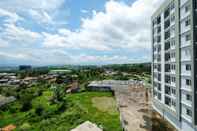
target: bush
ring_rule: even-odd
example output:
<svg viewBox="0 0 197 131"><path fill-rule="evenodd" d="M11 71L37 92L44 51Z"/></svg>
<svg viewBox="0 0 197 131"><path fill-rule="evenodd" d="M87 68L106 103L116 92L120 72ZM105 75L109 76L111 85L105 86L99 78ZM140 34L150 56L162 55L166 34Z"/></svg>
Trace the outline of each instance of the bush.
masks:
<svg viewBox="0 0 197 131"><path fill-rule="evenodd" d="M68 106L66 101L65 101L61 103L60 104L58 108L58 112L64 112Z"/></svg>
<svg viewBox="0 0 197 131"><path fill-rule="evenodd" d="M22 104L22 106L21 111L26 112L24 111L28 111L32 108L32 104L31 101L29 101L25 100Z"/></svg>
<svg viewBox="0 0 197 131"><path fill-rule="evenodd" d="M40 105L36 107L35 112L36 114L40 116L40 114L41 116L44 110L44 108Z"/></svg>
<svg viewBox="0 0 197 131"><path fill-rule="evenodd" d="M31 129L31 125L28 123L24 123L20 126L20 130L23 131L29 131Z"/></svg>

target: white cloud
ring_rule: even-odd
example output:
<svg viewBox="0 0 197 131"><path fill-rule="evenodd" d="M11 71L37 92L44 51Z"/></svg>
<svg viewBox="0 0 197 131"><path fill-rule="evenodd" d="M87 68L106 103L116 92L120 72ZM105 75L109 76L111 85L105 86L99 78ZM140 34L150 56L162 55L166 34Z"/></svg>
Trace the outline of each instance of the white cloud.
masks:
<svg viewBox="0 0 197 131"><path fill-rule="evenodd" d="M26 0L16 1L8 0L5 2L0 2L0 7L4 6L7 11L3 10L5 9L0 10L0 15L7 16L9 17L11 22L7 22L3 31L0 35L4 43L14 44L17 43L21 49L16 51L10 52L10 55L0 53L0 56L6 56L10 58L24 59L29 62L35 62L38 64L72 64L91 63L95 64L106 63L120 63L137 62L149 60L148 53L144 57L136 54L136 56L129 56L123 53L112 55L102 54L102 51L108 52L112 52L117 49L130 51L132 55L137 52L143 53L150 49L150 17L155 9L163 0L136 0L132 5L128 5L115 1L108 1L105 6L105 12L100 12L92 11L92 17L90 18L82 19L81 27L77 31L72 31L66 28L57 29L57 33L41 32L43 33L34 32L17 25L16 23L19 19L19 16L15 13L10 13L10 12L22 9L28 9L30 15L36 20L44 24L53 23L54 19L51 16L49 12L61 7L63 0L57 2L56 0L44 0L40 1L34 0ZM77 49L78 53L72 54L65 52L70 49ZM33 47L33 49L23 51L22 45L28 47ZM97 52L94 54L89 54L86 49L90 49ZM40 44L39 47L31 45L37 45ZM95 55L99 53L101 55ZM86 51L85 53L81 51ZM5 3L7 3L7 7Z"/></svg>
<svg viewBox="0 0 197 131"><path fill-rule="evenodd" d="M0 7L8 10L15 11L20 11L24 9L33 9L38 10L36 9L40 10L39 9L47 11L55 10L56 9L61 7L59 6L63 6L62 5L64 1L65 0L57 0L59 1L55 0L1 0L0 5Z"/></svg>
<svg viewBox="0 0 197 131"><path fill-rule="evenodd" d="M81 13L88 13L88 10L83 9L82 8Z"/></svg>
<svg viewBox="0 0 197 131"><path fill-rule="evenodd" d="M54 24L53 18L45 11L43 10L35 10L31 9L30 8L29 13L32 17L34 20L35 21L36 21L41 24Z"/></svg>
<svg viewBox="0 0 197 131"><path fill-rule="evenodd" d="M61 10L60 10L62 6L66 7L65 6L64 4L65 0L2 0L4 1L0 1L0 8L10 12L13 12L25 15L26 16L31 16L33 20L39 24L50 25L64 25L66 22L59 21L58 20L54 21L55 18L57 13L60 13ZM46 26L45 28L47 28Z"/></svg>
<svg viewBox="0 0 197 131"><path fill-rule="evenodd" d="M9 45L10 44L6 41L0 38L0 48L8 47Z"/></svg>
<svg viewBox="0 0 197 131"><path fill-rule="evenodd" d="M105 8L105 12L97 12L93 11L93 18L82 19L82 24L80 30L75 32L72 32L66 29L61 29L60 34L56 34L55 38L49 40L52 42L45 42L44 45L50 45L50 47L70 47L66 45L72 45L72 47L87 48L98 50L111 50L120 48L127 49L133 49L130 51L137 49L143 48L148 50L150 47L150 18L155 8L161 1L159 0L138 0L130 6L123 3L112 1L107 2ZM62 34L62 30L66 31L66 34Z"/></svg>
<svg viewBox="0 0 197 131"><path fill-rule="evenodd" d="M16 13L8 11L5 10L0 8L0 16L2 17L6 17L8 18L4 21L7 23L14 23L20 20L22 20L24 19L16 14Z"/></svg>
<svg viewBox="0 0 197 131"><path fill-rule="evenodd" d="M41 39L41 35L39 33L33 32L29 30L25 29L21 27L19 27L14 24L5 24L5 28L3 33L2 31L1 34L0 34L2 38L11 44L16 44L14 43L18 44L18 46L24 45L25 46L29 46L30 44L34 44L40 37Z"/></svg>

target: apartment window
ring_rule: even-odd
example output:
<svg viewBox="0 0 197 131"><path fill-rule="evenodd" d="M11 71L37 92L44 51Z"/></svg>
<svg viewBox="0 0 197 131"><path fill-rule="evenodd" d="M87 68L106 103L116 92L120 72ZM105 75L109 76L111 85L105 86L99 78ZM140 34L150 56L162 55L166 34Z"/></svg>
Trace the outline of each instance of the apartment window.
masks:
<svg viewBox="0 0 197 131"><path fill-rule="evenodd" d="M187 41L191 40L191 35L189 34L188 33L185 37L186 42Z"/></svg>
<svg viewBox="0 0 197 131"><path fill-rule="evenodd" d="M185 22L185 26L189 26L190 24L190 19L187 19Z"/></svg>
<svg viewBox="0 0 197 131"><path fill-rule="evenodd" d="M157 69L157 65L154 65L154 69Z"/></svg>
<svg viewBox="0 0 197 131"><path fill-rule="evenodd" d="M172 26L174 27L170 27L172 28L170 29L172 34L176 33L175 32L175 26Z"/></svg>
<svg viewBox="0 0 197 131"><path fill-rule="evenodd" d="M176 66L173 64L172 63L171 68L172 70L176 70Z"/></svg>
<svg viewBox="0 0 197 131"><path fill-rule="evenodd" d="M186 94L186 100L191 101L192 101L192 96L190 94Z"/></svg>
<svg viewBox="0 0 197 131"><path fill-rule="evenodd" d="M186 80L186 84L187 86L191 86L191 80L187 79Z"/></svg>
<svg viewBox="0 0 197 131"><path fill-rule="evenodd" d="M188 109L186 109L186 114L191 117L192 117L192 111Z"/></svg>
<svg viewBox="0 0 197 131"><path fill-rule="evenodd" d="M175 107L176 107L176 102L172 100L172 106Z"/></svg>
<svg viewBox="0 0 197 131"><path fill-rule="evenodd" d="M158 45L158 52L161 52L161 45L162 44Z"/></svg>
<svg viewBox="0 0 197 131"><path fill-rule="evenodd" d="M190 9L190 5L186 5L185 8L185 13L187 13Z"/></svg>
<svg viewBox="0 0 197 131"><path fill-rule="evenodd" d="M161 93L158 93L157 96L160 101L161 99Z"/></svg>
<svg viewBox="0 0 197 131"><path fill-rule="evenodd" d="M167 18L170 14L170 8L169 8L165 10L164 14L164 18Z"/></svg>
<svg viewBox="0 0 197 131"><path fill-rule="evenodd" d="M190 64L186 64L186 71L190 71L191 69L191 65Z"/></svg>
<svg viewBox="0 0 197 131"><path fill-rule="evenodd" d="M166 86L165 87L165 94L171 95L171 91L170 87Z"/></svg>
<svg viewBox="0 0 197 131"><path fill-rule="evenodd" d="M161 27L160 25L157 29L157 33L160 33L161 31Z"/></svg>
<svg viewBox="0 0 197 131"><path fill-rule="evenodd" d="M169 106L171 106L171 99L167 97L165 97L165 104Z"/></svg>
<svg viewBox="0 0 197 131"><path fill-rule="evenodd" d="M172 94L175 95L176 95L176 91L173 87L172 89Z"/></svg>
<svg viewBox="0 0 197 131"><path fill-rule="evenodd" d="M154 52L158 51L157 50L157 47L154 47Z"/></svg>
<svg viewBox="0 0 197 131"><path fill-rule="evenodd" d="M172 11L175 7L175 5L173 1L171 5L171 9Z"/></svg>
<svg viewBox="0 0 197 131"><path fill-rule="evenodd" d="M191 52L190 49L186 49L184 50L185 56L190 57L191 56Z"/></svg>
<svg viewBox="0 0 197 131"><path fill-rule="evenodd" d="M165 72L170 72L170 64L165 64Z"/></svg>
<svg viewBox="0 0 197 131"><path fill-rule="evenodd" d="M161 74L158 74L158 81L161 81Z"/></svg>
<svg viewBox="0 0 197 131"><path fill-rule="evenodd" d="M175 46L175 40L173 38L171 41L171 46Z"/></svg>
<svg viewBox="0 0 197 131"><path fill-rule="evenodd" d="M158 96L157 95L157 93L154 89L153 92L154 97Z"/></svg>
<svg viewBox="0 0 197 131"><path fill-rule="evenodd" d="M171 18L171 22L174 22L175 20L175 15L172 15Z"/></svg>
<svg viewBox="0 0 197 131"><path fill-rule="evenodd" d="M169 38L170 36L170 30L169 30L165 32L165 40Z"/></svg>
<svg viewBox="0 0 197 131"><path fill-rule="evenodd" d="M175 83L176 82L176 78L175 77L171 77L171 82Z"/></svg>
<svg viewBox="0 0 197 131"><path fill-rule="evenodd" d="M170 59L170 53L165 53L165 61L169 61Z"/></svg>
<svg viewBox="0 0 197 131"><path fill-rule="evenodd" d="M157 43L161 42L161 36L157 36Z"/></svg>
<svg viewBox="0 0 197 131"><path fill-rule="evenodd" d="M159 54L157 58L157 61L160 62L161 60L161 55Z"/></svg>
<svg viewBox="0 0 197 131"><path fill-rule="evenodd" d="M170 57L173 58L175 58L175 52L172 52Z"/></svg>
<svg viewBox="0 0 197 131"><path fill-rule="evenodd" d="M170 76L166 75L165 78L165 83L170 83Z"/></svg>
<svg viewBox="0 0 197 131"><path fill-rule="evenodd" d="M168 42L165 42L165 50L169 50L170 48L170 41L166 41Z"/></svg>
<svg viewBox="0 0 197 131"><path fill-rule="evenodd" d="M160 92L161 90L161 84L159 82L157 88Z"/></svg>
<svg viewBox="0 0 197 131"><path fill-rule="evenodd" d="M160 65L159 63L157 68L160 73L161 70L161 63Z"/></svg>
<svg viewBox="0 0 197 131"><path fill-rule="evenodd" d="M164 27L165 29L169 27L170 25L170 19L166 20L164 23Z"/></svg>
<svg viewBox="0 0 197 131"><path fill-rule="evenodd" d="M157 24L160 24L161 22L161 17L159 15L157 18Z"/></svg>

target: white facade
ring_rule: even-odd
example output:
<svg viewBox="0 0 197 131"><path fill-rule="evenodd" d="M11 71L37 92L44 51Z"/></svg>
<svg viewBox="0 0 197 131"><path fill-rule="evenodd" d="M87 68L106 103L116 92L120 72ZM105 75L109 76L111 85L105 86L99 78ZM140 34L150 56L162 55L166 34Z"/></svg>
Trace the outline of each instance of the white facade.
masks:
<svg viewBox="0 0 197 131"><path fill-rule="evenodd" d="M153 63L153 106L158 112L163 113L165 118L173 124L178 130L187 131L197 131L195 123L194 100L193 89L194 85L193 78L194 73L193 72L194 68L193 59L193 27L193 8L193 3L197 4L197 1L193 0L166 0L160 8L156 11L152 17L152 32ZM157 31L159 27L159 32Z"/></svg>

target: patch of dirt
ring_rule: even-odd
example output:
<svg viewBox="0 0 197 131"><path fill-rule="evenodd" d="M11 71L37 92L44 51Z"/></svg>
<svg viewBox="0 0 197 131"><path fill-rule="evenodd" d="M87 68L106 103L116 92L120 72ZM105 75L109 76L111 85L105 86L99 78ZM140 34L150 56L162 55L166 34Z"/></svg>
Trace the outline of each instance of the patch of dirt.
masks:
<svg viewBox="0 0 197 131"><path fill-rule="evenodd" d="M117 107L115 99L112 97L96 97L92 98L92 105L98 109L99 111L106 112L113 115L113 114L117 113Z"/></svg>

